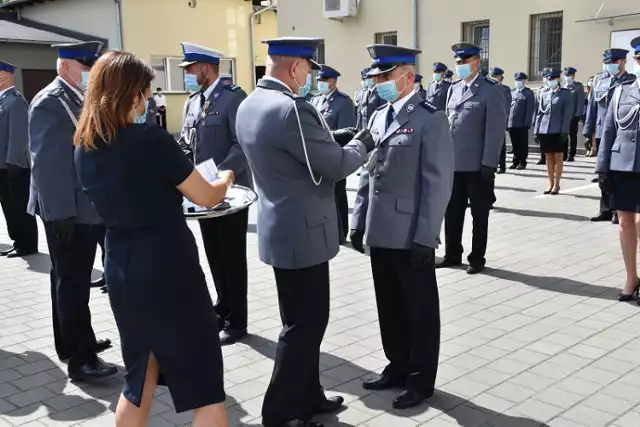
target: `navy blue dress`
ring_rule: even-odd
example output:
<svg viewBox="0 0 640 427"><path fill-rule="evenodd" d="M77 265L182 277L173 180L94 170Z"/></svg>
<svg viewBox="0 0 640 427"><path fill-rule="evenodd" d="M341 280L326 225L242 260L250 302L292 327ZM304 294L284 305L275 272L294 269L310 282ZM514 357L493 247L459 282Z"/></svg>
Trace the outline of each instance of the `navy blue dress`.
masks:
<svg viewBox="0 0 640 427"><path fill-rule="evenodd" d="M154 354L159 363L161 374L160 384L168 385L177 413L224 401L223 366L215 312L200 263L195 238L187 226L182 209L182 197L176 187L191 174L193 167L170 135L158 126L138 124L119 130L117 138L109 144L101 143L95 151L76 149L75 160L80 182L107 227L105 273L111 305L120 335L122 351L126 371L124 397L139 407L150 351Z"/></svg>

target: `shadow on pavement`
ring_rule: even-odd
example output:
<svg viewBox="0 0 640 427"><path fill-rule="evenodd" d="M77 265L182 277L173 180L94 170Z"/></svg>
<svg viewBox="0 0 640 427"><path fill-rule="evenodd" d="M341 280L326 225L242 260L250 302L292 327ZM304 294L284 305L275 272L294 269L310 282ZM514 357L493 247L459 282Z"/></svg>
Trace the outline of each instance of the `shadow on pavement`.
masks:
<svg viewBox="0 0 640 427"><path fill-rule="evenodd" d="M515 187L514 187L496 185L493 187L497 190L501 190L518 192L529 193L533 192L534 194L538 190Z"/></svg>
<svg viewBox="0 0 640 427"><path fill-rule="evenodd" d="M548 179L546 173L538 175L537 174L525 173L512 172L509 174L523 177L540 178ZM570 180L583 181L584 179L585 178L571 177L566 177L563 173L562 179L565 180Z"/></svg>
<svg viewBox="0 0 640 427"><path fill-rule="evenodd" d="M580 215L564 213L549 212L541 211L537 211L525 209L510 208L504 207L494 206L493 210L496 212L500 212L522 216L530 217L547 218L560 219L572 221L578 221L580 222L589 221L589 217Z"/></svg>

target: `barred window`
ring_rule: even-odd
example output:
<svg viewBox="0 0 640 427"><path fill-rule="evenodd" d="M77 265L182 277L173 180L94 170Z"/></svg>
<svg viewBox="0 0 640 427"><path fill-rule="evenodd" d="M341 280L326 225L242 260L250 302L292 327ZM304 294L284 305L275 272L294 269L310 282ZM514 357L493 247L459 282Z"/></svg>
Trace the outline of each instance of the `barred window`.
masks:
<svg viewBox="0 0 640 427"><path fill-rule="evenodd" d="M488 20L481 21L467 22L462 24L462 39L481 48L480 55L481 62L479 67L489 71L489 62L490 54L489 56L490 34L490 21Z"/></svg>
<svg viewBox="0 0 640 427"><path fill-rule="evenodd" d="M398 45L398 40L397 31L392 31L388 32L375 33L374 38L374 43L379 44Z"/></svg>
<svg viewBox="0 0 640 427"><path fill-rule="evenodd" d="M561 69L562 57L563 12L557 12L534 15L531 15L530 57L529 76L531 80L542 80L542 70L545 68L552 68Z"/></svg>

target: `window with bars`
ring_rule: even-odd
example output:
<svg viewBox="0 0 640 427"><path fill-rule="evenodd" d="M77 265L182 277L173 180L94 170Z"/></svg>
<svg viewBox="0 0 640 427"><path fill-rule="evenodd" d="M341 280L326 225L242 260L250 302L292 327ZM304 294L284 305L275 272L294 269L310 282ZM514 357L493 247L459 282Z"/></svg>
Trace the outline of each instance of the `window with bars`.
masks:
<svg viewBox="0 0 640 427"><path fill-rule="evenodd" d="M489 62L490 54L489 56L490 36L490 21L489 20L468 22L462 24L462 39L481 48L480 57L481 60L480 67L489 70Z"/></svg>
<svg viewBox="0 0 640 427"><path fill-rule="evenodd" d="M397 31L392 31L388 32L375 33L374 38L374 43L379 44L398 45L398 40Z"/></svg>
<svg viewBox="0 0 640 427"><path fill-rule="evenodd" d="M563 13L561 12L548 13L535 15L531 15L530 57L529 77L533 80L542 80L542 70L545 68L552 68L561 69L562 51Z"/></svg>
<svg viewBox="0 0 640 427"><path fill-rule="evenodd" d="M183 61L183 57L173 57L151 56L151 65L155 72L155 78L151 86L153 89L160 88L166 92L185 92L184 79L184 70L178 66ZM219 73L223 74L231 74L235 82L235 59L220 59Z"/></svg>

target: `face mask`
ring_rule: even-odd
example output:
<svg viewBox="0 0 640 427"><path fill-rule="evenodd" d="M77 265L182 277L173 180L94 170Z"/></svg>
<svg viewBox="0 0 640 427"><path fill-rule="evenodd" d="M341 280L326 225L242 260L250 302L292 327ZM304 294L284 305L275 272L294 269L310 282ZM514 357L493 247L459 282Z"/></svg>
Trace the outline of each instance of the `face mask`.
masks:
<svg viewBox="0 0 640 427"><path fill-rule="evenodd" d="M546 85L548 85L549 80L547 79L549 78L545 77L543 79L543 83Z"/></svg>
<svg viewBox="0 0 640 427"><path fill-rule="evenodd" d="M440 82L442 79L442 75L439 73L434 73L433 76L433 80L436 82Z"/></svg>
<svg viewBox="0 0 640 427"><path fill-rule="evenodd" d="M143 114L142 115L138 115L138 113L134 111L135 115L135 119L134 120L136 124L142 124L146 123L147 113L149 102L147 99L145 102L145 110Z"/></svg>
<svg viewBox="0 0 640 427"><path fill-rule="evenodd" d="M552 80L548 80L548 84L551 89L556 88L558 85L558 80L556 79Z"/></svg>
<svg viewBox="0 0 640 427"><path fill-rule="evenodd" d="M299 86L299 84L295 78L294 79L295 82L298 87L298 96L303 97L303 98L307 96L311 89L311 76L307 71L306 76L305 84L303 86Z"/></svg>
<svg viewBox="0 0 640 427"><path fill-rule="evenodd" d="M367 89L369 85L368 84L368 79L366 80L362 80L361 82L361 86L363 89Z"/></svg>
<svg viewBox="0 0 640 427"><path fill-rule="evenodd" d="M201 86L197 81L197 75L191 74L185 74L184 77L185 90L188 92L194 93L200 91L201 87Z"/></svg>
<svg viewBox="0 0 640 427"><path fill-rule="evenodd" d="M89 74L91 73L87 72L82 72L81 77L80 89L85 92L88 86Z"/></svg>
<svg viewBox="0 0 640 427"><path fill-rule="evenodd" d="M330 91L329 84L330 83L320 81L319 83L318 81L318 91L324 94L324 93L328 93Z"/></svg>
<svg viewBox="0 0 640 427"><path fill-rule="evenodd" d="M567 84L572 84L574 81L573 77L568 76L567 78L566 76L566 80Z"/></svg>
<svg viewBox="0 0 640 427"><path fill-rule="evenodd" d="M635 62L634 67L632 71L633 74L640 78L640 64L639 62Z"/></svg>
<svg viewBox="0 0 640 427"><path fill-rule="evenodd" d="M518 80L515 82L516 86L517 89L521 89L524 88L524 81Z"/></svg>
<svg viewBox="0 0 640 427"><path fill-rule="evenodd" d="M587 86L590 87L592 86L592 81L588 81Z"/></svg>
<svg viewBox="0 0 640 427"><path fill-rule="evenodd" d="M620 65L618 64L613 63L609 64L605 64L605 68L607 72L611 75L614 75L618 73L619 71Z"/></svg>
<svg viewBox="0 0 640 427"><path fill-rule="evenodd" d="M400 90L399 92L396 85L396 81L405 76L403 75L398 78L398 79L377 84L376 87L379 96L384 100L390 102L395 102L400 95Z"/></svg>
<svg viewBox="0 0 640 427"><path fill-rule="evenodd" d="M465 79L471 75L472 74L471 65L472 64L462 64L460 65L456 65L456 74L458 74L459 75L461 79Z"/></svg>

